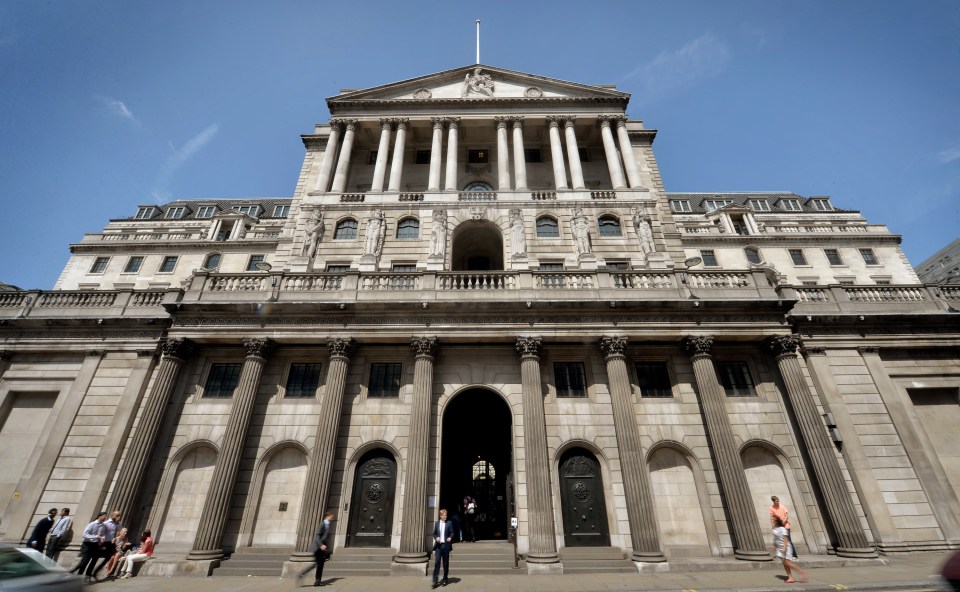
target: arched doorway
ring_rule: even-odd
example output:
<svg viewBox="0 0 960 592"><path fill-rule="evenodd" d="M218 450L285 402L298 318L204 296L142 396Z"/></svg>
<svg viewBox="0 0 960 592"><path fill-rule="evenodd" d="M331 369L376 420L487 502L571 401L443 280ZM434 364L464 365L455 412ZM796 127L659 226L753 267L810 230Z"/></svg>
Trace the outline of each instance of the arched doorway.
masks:
<svg viewBox="0 0 960 592"><path fill-rule="evenodd" d="M560 462L560 482L565 546L610 546L608 519L605 507L604 490L599 465L594 455L583 448L572 448L564 453Z"/></svg>
<svg viewBox="0 0 960 592"><path fill-rule="evenodd" d="M453 231L451 269L455 271L491 271L504 269L503 242L501 229L490 221L467 221Z"/></svg>
<svg viewBox="0 0 960 592"><path fill-rule="evenodd" d="M386 450L376 449L363 455L357 465L349 514L347 546L356 547L390 547L393 522L393 513L396 477L396 463L392 454Z"/></svg>
<svg viewBox="0 0 960 592"><path fill-rule="evenodd" d="M476 540L506 539L513 502L506 483L512 478L512 415L506 402L495 393L482 389L471 389L456 396L444 410L441 452L440 505L453 515L461 513L462 499L469 494L476 499L478 509L473 521Z"/></svg>

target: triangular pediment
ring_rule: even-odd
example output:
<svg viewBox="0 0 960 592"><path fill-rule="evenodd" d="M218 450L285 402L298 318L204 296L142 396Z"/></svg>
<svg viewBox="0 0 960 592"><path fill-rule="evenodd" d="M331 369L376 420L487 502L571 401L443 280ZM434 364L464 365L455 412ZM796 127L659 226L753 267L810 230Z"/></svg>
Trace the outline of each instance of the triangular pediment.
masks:
<svg viewBox="0 0 960 592"><path fill-rule="evenodd" d="M602 99L626 102L630 95L605 86L593 86L482 65L472 65L375 87L348 91L327 100L331 107L360 102L398 102L402 101L419 102L461 100L514 100L521 99L534 101L539 100Z"/></svg>

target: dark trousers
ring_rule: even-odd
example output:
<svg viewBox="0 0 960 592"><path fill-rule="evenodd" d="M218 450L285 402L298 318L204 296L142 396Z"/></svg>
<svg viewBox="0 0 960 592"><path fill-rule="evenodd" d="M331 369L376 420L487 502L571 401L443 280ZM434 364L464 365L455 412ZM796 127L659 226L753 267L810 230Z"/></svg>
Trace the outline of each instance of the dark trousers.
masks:
<svg viewBox="0 0 960 592"><path fill-rule="evenodd" d="M435 551L435 564L433 574L433 582L435 585L438 581L438 577L442 560L443 570L443 580L446 581L448 577L450 546L448 545L439 545Z"/></svg>
<svg viewBox="0 0 960 592"><path fill-rule="evenodd" d="M80 552L81 560L77 567L70 571L88 576L92 576L96 561L99 556L100 546L97 542L82 541Z"/></svg>
<svg viewBox="0 0 960 592"><path fill-rule="evenodd" d="M55 560L59 553L60 537L51 535L48 540L46 545L45 554L48 557Z"/></svg>
<svg viewBox="0 0 960 592"><path fill-rule="evenodd" d="M318 549L314 552L315 564L305 569L299 576L303 577L313 569L316 568L315 579L315 583L320 583L322 579L322 575L324 564L329 558L329 555L323 551Z"/></svg>
<svg viewBox="0 0 960 592"><path fill-rule="evenodd" d="M94 575L98 574L109 560L116 552L116 546L111 542L106 542L100 549L98 557L103 559L102 560L97 568L93 571Z"/></svg>

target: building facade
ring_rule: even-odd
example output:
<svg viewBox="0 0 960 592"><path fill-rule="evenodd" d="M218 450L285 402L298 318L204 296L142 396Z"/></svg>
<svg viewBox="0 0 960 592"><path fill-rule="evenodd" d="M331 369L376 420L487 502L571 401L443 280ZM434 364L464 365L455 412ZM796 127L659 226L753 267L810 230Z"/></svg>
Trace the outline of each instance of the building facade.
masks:
<svg viewBox="0 0 960 592"><path fill-rule="evenodd" d="M793 538L802 553L864 558L883 553L953 548L960 542L960 449L951 435L960 418L960 287L922 285L890 231L823 197L780 193L666 193L652 148L656 132L625 116L629 96L612 87L584 85L492 67L474 65L374 88L346 91L327 100L332 119L302 137L307 151L293 197L149 203L71 246L72 255L54 290L0 292L0 442L13 453L0 464L0 537L21 541L48 506L70 506L81 523L102 508L122 509L128 526L152 528L162 557L147 567L155 573L210 574L227 556L269 547L285 558L288 575L309 559L308 542L324 510L337 511L336 548L383 548L390 573L423 573L438 508L458 513L465 495L477 498L476 536L510 542L529 573L560 573L582 546L617 549L635 566L700 558L770 561L767 510L772 493L790 508Z"/></svg>

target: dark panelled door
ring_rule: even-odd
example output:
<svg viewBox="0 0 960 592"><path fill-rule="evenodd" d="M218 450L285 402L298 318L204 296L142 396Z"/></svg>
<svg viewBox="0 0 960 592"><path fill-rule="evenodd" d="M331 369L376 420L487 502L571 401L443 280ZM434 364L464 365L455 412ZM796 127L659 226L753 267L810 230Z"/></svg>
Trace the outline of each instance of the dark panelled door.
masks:
<svg viewBox="0 0 960 592"><path fill-rule="evenodd" d="M362 458L357 468L350 511L350 516L347 545L354 547L390 547L396 471L396 464L391 454L381 450L377 450L369 453Z"/></svg>
<svg viewBox="0 0 960 592"><path fill-rule="evenodd" d="M565 454L560 464L561 498L565 542L565 546L609 546L610 542L604 498L604 491L598 463L592 454L582 449L572 449Z"/></svg>

